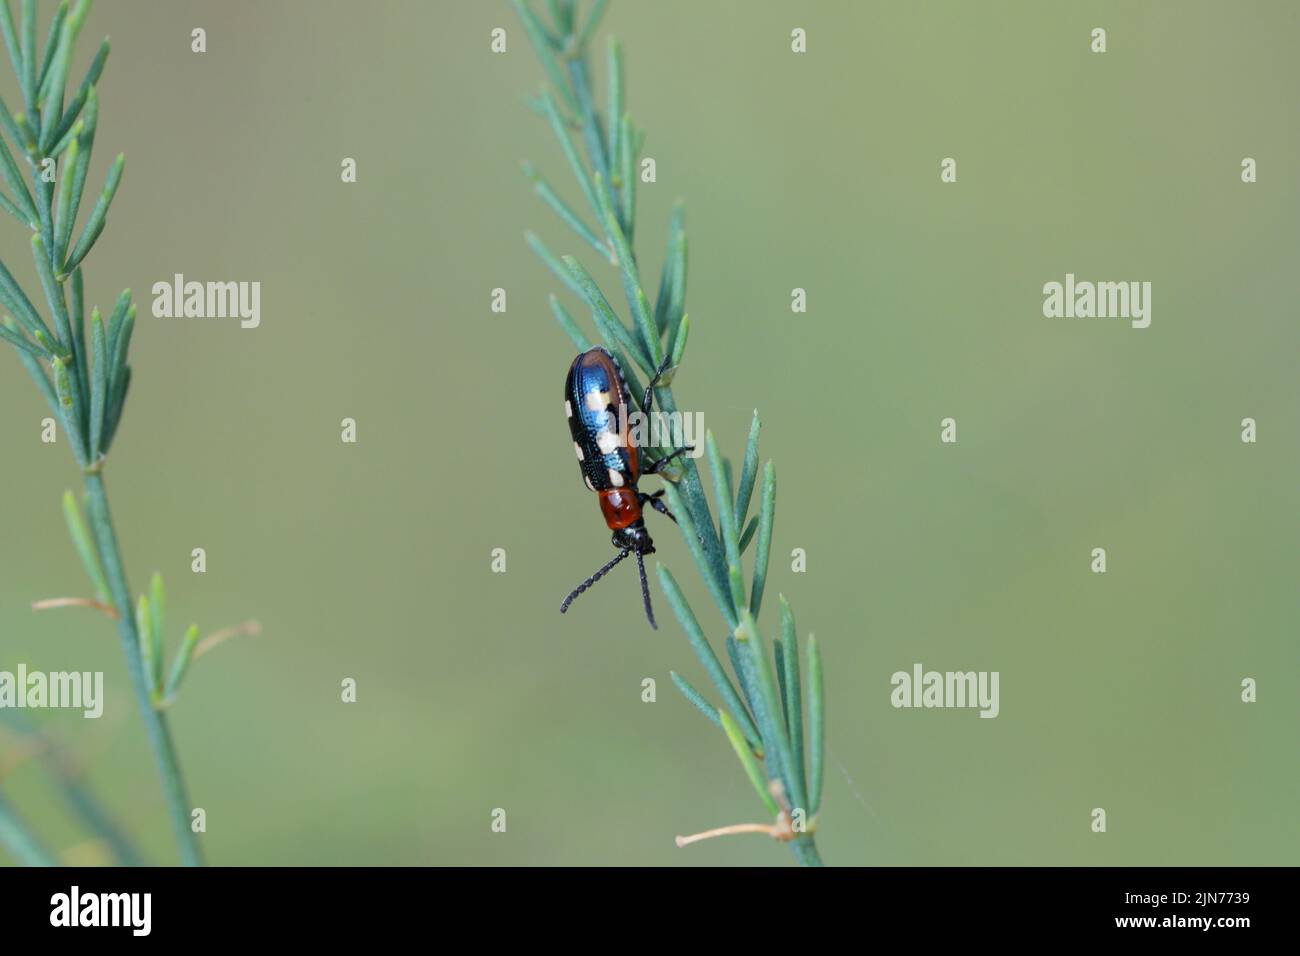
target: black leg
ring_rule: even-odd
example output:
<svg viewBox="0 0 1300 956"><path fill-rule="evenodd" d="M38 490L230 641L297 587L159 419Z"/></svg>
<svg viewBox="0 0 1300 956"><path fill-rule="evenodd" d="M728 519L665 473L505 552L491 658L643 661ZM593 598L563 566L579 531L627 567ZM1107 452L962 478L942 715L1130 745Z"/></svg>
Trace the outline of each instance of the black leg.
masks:
<svg viewBox="0 0 1300 956"><path fill-rule="evenodd" d="M643 552L637 551L636 555L645 610L647 618L652 629L657 629L657 624L655 620L652 608L646 573L645 573Z"/></svg>
<svg viewBox="0 0 1300 956"><path fill-rule="evenodd" d="M694 450L694 446L687 446L675 450L666 456L654 462L649 464L643 469L643 473L649 475L656 474L675 458L681 455Z"/></svg>
<svg viewBox="0 0 1300 956"><path fill-rule="evenodd" d="M667 369L671 360L671 356L666 356L653 377L649 382L646 387L642 403L642 408L645 414L649 417L653 401L653 391L660 379Z"/></svg>
<svg viewBox="0 0 1300 956"><path fill-rule="evenodd" d="M639 493L638 497L640 504L648 504L657 511L667 517L675 523L677 522L675 517L661 499L665 491L661 489L651 494Z"/></svg>

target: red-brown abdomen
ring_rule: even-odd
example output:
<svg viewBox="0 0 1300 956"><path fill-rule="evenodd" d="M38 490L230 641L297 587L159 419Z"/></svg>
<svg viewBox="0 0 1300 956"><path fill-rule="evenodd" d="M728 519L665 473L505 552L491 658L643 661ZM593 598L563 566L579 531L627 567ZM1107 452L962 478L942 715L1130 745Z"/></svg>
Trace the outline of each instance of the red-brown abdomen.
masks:
<svg viewBox="0 0 1300 956"><path fill-rule="evenodd" d="M642 518L642 509L635 490L612 489L599 492L600 507L610 530L621 530L634 524Z"/></svg>

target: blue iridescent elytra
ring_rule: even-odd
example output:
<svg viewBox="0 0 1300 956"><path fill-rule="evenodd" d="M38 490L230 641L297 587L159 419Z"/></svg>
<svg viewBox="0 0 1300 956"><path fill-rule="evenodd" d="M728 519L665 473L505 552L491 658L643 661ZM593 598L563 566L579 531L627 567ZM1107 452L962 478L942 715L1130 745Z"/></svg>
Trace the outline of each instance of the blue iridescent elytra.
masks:
<svg viewBox="0 0 1300 956"><path fill-rule="evenodd" d="M571 365L565 384L565 408L581 472L589 489L598 492L635 486L639 475L639 455L627 432L627 417L633 410L623 374L613 356L604 349L595 348L579 355Z"/></svg>

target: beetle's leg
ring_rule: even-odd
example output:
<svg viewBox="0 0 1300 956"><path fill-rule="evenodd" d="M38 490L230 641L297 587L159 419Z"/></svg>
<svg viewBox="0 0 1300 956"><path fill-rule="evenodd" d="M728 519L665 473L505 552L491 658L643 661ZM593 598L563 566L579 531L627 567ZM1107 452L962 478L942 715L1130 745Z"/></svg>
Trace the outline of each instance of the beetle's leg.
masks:
<svg viewBox="0 0 1300 956"><path fill-rule="evenodd" d="M653 400L653 391L660 379L667 370L672 356L666 356L653 377L646 386L642 403L642 408L646 416L650 416Z"/></svg>
<svg viewBox="0 0 1300 956"><path fill-rule="evenodd" d="M661 499L665 491L661 489L651 494L638 493L638 499L641 504L648 504L657 511L677 523L677 519L663 502Z"/></svg>
<svg viewBox="0 0 1300 956"><path fill-rule="evenodd" d="M645 611L649 623L652 628L657 630L657 624L653 613L650 596L647 578L644 566L644 553L641 551L637 551L636 556Z"/></svg>
<svg viewBox="0 0 1300 956"><path fill-rule="evenodd" d="M643 470L643 474L656 474L675 458L683 454L694 450L694 446L687 446L675 450L669 454L647 465Z"/></svg>

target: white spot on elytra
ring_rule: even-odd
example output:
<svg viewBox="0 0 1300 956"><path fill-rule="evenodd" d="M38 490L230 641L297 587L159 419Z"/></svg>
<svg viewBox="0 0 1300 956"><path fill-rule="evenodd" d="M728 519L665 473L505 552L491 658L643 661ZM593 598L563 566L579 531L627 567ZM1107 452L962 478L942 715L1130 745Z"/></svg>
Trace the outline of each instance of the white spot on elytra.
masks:
<svg viewBox="0 0 1300 956"><path fill-rule="evenodd" d="M617 470L612 468L608 470L608 475L610 482L613 487L622 487L624 484L624 480L622 474Z"/></svg>
<svg viewBox="0 0 1300 956"><path fill-rule="evenodd" d="M593 389L586 393L585 400L587 408L592 411L603 411L610 405L610 394L605 391L601 391L597 389Z"/></svg>
<svg viewBox="0 0 1300 956"><path fill-rule="evenodd" d="M582 448L577 442L574 442L574 449L578 460L581 461L585 460Z"/></svg>
<svg viewBox="0 0 1300 956"><path fill-rule="evenodd" d="M605 430L600 433L597 439L597 443L602 454L609 454L618 448L620 445L619 437L613 431Z"/></svg>
<svg viewBox="0 0 1300 956"><path fill-rule="evenodd" d="M564 406L566 418L572 418L572 407L570 401L565 400Z"/></svg>
<svg viewBox="0 0 1300 956"><path fill-rule="evenodd" d="M584 481L589 490L596 491L592 482L589 476L584 475Z"/></svg>

